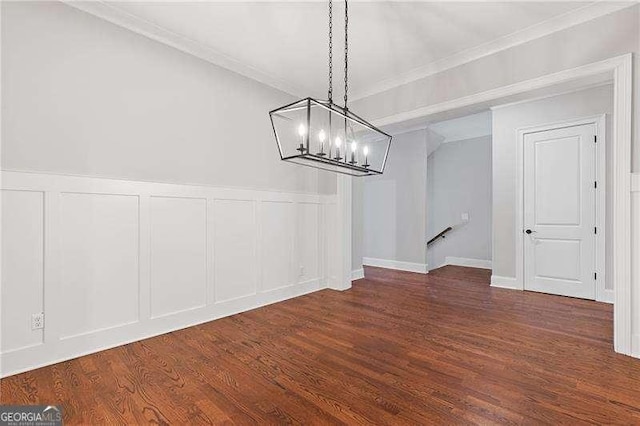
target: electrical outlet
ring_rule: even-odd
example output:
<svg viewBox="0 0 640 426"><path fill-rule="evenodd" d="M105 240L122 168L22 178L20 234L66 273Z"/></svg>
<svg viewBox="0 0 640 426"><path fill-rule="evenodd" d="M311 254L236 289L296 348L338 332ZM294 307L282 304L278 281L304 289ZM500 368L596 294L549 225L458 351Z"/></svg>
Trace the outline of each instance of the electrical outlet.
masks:
<svg viewBox="0 0 640 426"><path fill-rule="evenodd" d="M304 266L300 266L299 271L299 276L304 276Z"/></svg>
<svg viewBox="0 0 640 426"><path fill-rule="evenodd" d="M469 222L469 213L466 212L461 214L461 220L464 222Z"/></svg>
<svg viewBox="0 0 640 426"><path fill-rule="evenodd" d="M40 312L42 313L38 313L32 314L32 330L44 329L44 313Z"/></svg>

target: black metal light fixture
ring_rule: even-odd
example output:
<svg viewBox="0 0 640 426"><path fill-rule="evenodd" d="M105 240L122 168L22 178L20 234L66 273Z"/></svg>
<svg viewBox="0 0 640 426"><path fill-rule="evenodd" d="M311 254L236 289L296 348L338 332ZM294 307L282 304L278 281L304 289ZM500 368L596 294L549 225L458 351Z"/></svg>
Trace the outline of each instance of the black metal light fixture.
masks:
<svg viewBox="0 0 640 426"><path fill-rule="evenodd" d="M332 97L333 88L332 21L332 0L329 0L329 77L328 100L320 100L308 97L276 109L269 112L281 159L286 161L354 176L369 176L383 173L391 143L392 137L369 123L349 110L347 105L348 97L348 4L345 0L345 4L344 95L344 106L334 105Z"/></svg>

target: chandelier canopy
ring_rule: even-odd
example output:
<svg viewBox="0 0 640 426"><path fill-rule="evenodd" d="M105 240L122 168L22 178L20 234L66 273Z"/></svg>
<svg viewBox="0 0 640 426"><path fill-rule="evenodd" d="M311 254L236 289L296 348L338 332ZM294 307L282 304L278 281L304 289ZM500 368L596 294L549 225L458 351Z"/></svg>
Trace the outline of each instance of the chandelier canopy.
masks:
<svg viewBox="0 0 640 426"><path fill-rule="evenodd" d="M382 174L384 170L392 138L393 137L372 125L349 110L347 105L348 97L348 4L345 0L345 38L344 63L345 73L344 106L334 105L332 97L333 88L332 57L332 0L329 0L329 79L328 100L320 100L308 97L270 111L270 117L280 155L282 160L317 168L355 176L364 176Z"/></svg>

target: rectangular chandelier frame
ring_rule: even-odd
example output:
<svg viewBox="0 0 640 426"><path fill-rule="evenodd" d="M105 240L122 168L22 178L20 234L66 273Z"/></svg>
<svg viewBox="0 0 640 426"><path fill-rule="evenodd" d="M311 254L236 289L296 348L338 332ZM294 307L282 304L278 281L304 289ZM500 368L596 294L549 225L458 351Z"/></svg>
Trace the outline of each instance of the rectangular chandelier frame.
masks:
<svg viewBox="0 0 640 426"><path fill-rule="evenodd" d="M273 110L269 113L281 160L303 165L353 176L367 176L383 174L391 144L392 136L369 123L347 109L328 101L307 97ZM322 133L329 132L329 137L325 144L324 139L319 142L316 137L318 130ZM336 139L341 139L342 146L334 144ZM362 145L367 147L358 150Z"/></svg>

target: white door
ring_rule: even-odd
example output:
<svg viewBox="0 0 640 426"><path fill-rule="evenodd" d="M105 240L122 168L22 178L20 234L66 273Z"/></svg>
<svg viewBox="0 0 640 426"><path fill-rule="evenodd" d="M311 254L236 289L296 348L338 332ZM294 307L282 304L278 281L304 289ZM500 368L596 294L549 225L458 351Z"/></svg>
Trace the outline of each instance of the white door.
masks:
<svg viewBox="0 0 640 426"><path fill-rule="evenodd" d="M596 199L595 195L596 163L595 123L524 134L524 289L529 290L595 300L596 279L595 274L596 259L595 254L595 225Z"/></svg>

